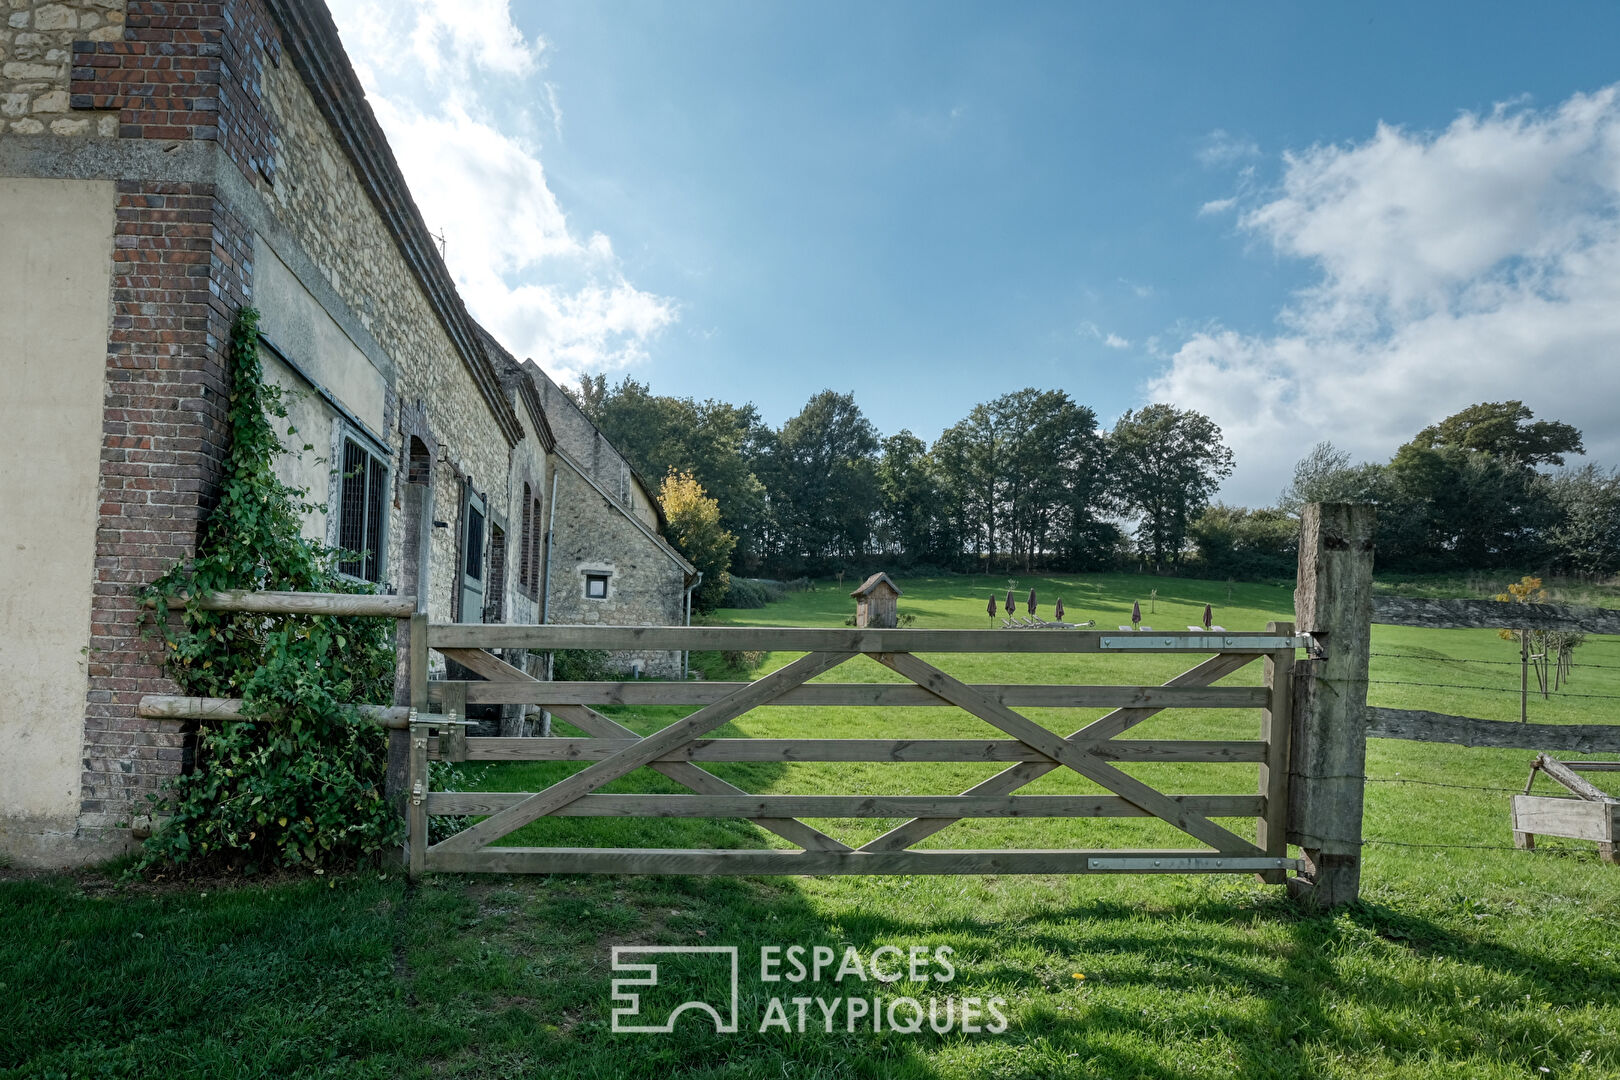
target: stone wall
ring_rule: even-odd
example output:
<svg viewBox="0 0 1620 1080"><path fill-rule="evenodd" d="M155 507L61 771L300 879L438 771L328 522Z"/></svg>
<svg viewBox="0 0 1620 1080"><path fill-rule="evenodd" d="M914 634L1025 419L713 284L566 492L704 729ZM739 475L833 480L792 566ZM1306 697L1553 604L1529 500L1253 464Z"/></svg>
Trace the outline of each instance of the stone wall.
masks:
<svg viewBox="0 0 1620 1080"><path fill-rule="evenodd" d="M543 573L544 538L549 507L548 458L537 433L535 420L514 394L514 406L524 429L524 438L513 450L507 482L510 495L508 507L508 550L504 612L507 623L540 624L540 580ZM525 526L525 493L528 497L527 530Z"/></svg>
<svg viewBox="0 0 1620 1080"><path fill-rule="evenodd" d="M116 136L118 119L115 113L91 114L71 111L70 73L73 65L74 42L109 43L123 40L126 0L0 0L0 113L0 130L18 134Z"/></svg>
<svg viewBox="0 0 1620 1080"><path fill-rule="evenodd" d="M269 197L277 215L363 327L385 351L395 367L395 402L424 408L430 429L446 449L447 461L434 463L434 519L448 524L432 531L430 613L435 620L450 620L458 579L456 569L461 503L467 479L501 508L509 505L510 445L427 297L299 74L288 64L264 69L264 99L277 137L276 182ZM417 523L403 520L403 499L394 499L389 533L396 538ZM402 581L401 544L392 543L389 554L388 580ZM389 425L397 479L403 477L398 462L404 443L396 424Z"/></svg>
<svg viewBox="0 0 1620 1080"><path fill-rule="evenodd" d="M549 622L559 624L610 625L683 625L686 569L665 545L651 537L613 500L583 477L581 471L558 454L557 503L568 512L558 514L552 541ZM647 676L677 678L681 675L681 654L665 652L628 652L615 654L615 663L626 667L639 659ZM608 598L599 600L584 595L587 573L608 574Z"/></svg>
<svg viewBox="0 0 1620 1080"><path fill-rule="evenodd" d="M321 5L300 0L63 0L0 0L7 21L0 39L0 167L8 177L97 180L112 203L111 274L90 284L108 318L98 427L86 434L96 459L93 561L83 625L82 739L66 743L64 766L77 775L75 835L62 840L59 862L103 854L129 841L128 825L183 764L182 725L137 716L140 696L175 692L155 642L142 635L142 587L194 553L200 524L217 496L224 448L228 345L235 316L263 278L271 340L319 360L366 367L382 381L382 404L331 378L341 409L311 409L305 423L335 428L345 409L381 427L397 485L391 507L385 581L405 582L406 530L416 536L423 485L407 483L407 432L431 448L415 479L431 478L430 529L430 616L452 619L459 582L462 497L469 486L484 494L509 535L506 617L533 622L548 601L552 621L678 625L682 616L684 566L648 528L657 516L617 454L596 434L590 454L605 491L563 467L549 601L535 580L523 586L516 565L527 482L533 546L544 542L553 473L546 422L502 384L404 187ZM607 568L614 586L607 601L584 601L582 567ZM311 305L330 317L301 340L289 331ZM643 656L649 674L677 674L678 655ZM309 430L305 438L319 447L328 433Z"/></svg>
<svg viewBox="0 0 1620 1080"><path fill-rule="evenodd" d="M558 445L603 489L651 528L658 529L660 524L658 512L652 503L657 493L646 490L637 480L629 463L551 378L532 362L524 366L532 377ZM648 483L656 484L659 478L648 478Z"/></svg>

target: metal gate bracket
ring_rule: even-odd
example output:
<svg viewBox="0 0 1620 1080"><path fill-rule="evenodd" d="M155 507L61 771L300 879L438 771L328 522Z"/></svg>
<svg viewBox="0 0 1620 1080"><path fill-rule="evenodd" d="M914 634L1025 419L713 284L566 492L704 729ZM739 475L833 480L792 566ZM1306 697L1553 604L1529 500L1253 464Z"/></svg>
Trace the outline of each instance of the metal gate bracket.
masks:
<svg viewBox="0 0 1620 1080"><path fill-rule="evenodd" d="M1292 858L1261 856L1218 856L1150 857L1135 856L1131 857L1092 857L1087 860L1088 869L1094 871L1114 870L1144 873L1165 872L1247 872L1267 870L1299 870L1301 861Z"/></svg>
<svg viewBox="0 0 1620 1080"><path fill-rule="evenodd" d="M1304 641L1295 636L1256 634L1225 635L1219 634L1162 634L1151 632L1135 632L1127 634L1103 635L1098 642L1101 650L1141 651L1246 652L1267 652L1302 647Z"/></svg>

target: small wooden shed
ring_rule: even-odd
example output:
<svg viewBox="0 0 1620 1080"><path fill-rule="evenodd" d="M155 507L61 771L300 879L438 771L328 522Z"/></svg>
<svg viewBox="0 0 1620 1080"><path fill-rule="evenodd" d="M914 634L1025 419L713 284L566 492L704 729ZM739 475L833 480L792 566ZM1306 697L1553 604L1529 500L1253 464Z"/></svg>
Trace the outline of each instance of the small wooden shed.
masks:
<svg viewBox="0 0 1620 1080"><path fill-rule="evenodd" d="M860 627L895 628L898 624L897 598L903 593L885 573L878 572L867 579L851 594L856 600L855 626Z"/></svg>

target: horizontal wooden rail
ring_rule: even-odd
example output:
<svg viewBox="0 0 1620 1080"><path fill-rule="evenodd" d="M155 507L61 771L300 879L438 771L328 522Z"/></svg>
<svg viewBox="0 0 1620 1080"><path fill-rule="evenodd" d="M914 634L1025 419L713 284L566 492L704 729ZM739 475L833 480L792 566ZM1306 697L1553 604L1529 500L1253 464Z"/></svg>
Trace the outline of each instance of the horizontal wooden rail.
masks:
<svg viewBox="0 0 1620 1080"><path fill-rule="evenodd" d="M697 740L657 760L662 761L761 762L1051 762L1048 758L1017 740L793 739L728 739ZM1254 763L1265 759L1266 744L1261 741L1167 740L1105 740L1079 745L1103 760L1130 762ZM510 761L599 761L634 744L633 739L520 738L467 738L465 760ZM438 756L437 740L430 740L430 756Z"/></svg>
<svg viewBox="0 0 1620 1080"><path fill-rule="evenodd" d="M1483 720L1424 711L1368 707L1366 733L1370 737L1526 750L1589 752L1620 751L1620 725L1585 724L1555 725Z"/></svg>
<svg viewBox="0 0 1620 1080"><path fill-rule="evenodd" d="M177 720L238 719L243 718L242 699L164 695L148 695L142 697L138 705L138 715L148 718ZM408 708L361 704L355 706L362 718L389 728L404 728L408 726Z"/></svg>
<svg viewBox="0 0 1620 1080"><path fill-rule="evenodd" d="M428 851L424 869L447 872L675 874L729 875L1020 874L1247 872L1297 865L1295 860L1194 849L1004 850L914 850L870 852L699 849L679 851L653 849L492 847L470 851ZM1189 860L1200 864L1196 870L1186 868Z"/></svg>
<svg viewBox="0 0 1620 1080"><path fill-rule="evenodd" d="M549 817L746 818L898 818L948 816L962 818L1005 818L1144 817L1152 815L1117 795L968 796L768 795L710 795L588 794L557 809ZM428 813L442 815L489 815L516 805L533 793L430 792L427 797ZM1169 795L1182 806L1206 816L1227 817L1254 816L1264 811L1263 795Z"/></svg>
<svg viewBox="0 0 1620 1080"><path fill-rule="evenodd" d="M1530 604L1472 599L1434 599L1376 595L1373 600L1372 622L1380 624L1442 629L1487 628L1568 630L1597 634L1620 634L1620 610L1562 605Z"/></svg>
<svg viewBox="0 0 1620 1080"><path fill-rule="evenodd" d="M738 682L542 682L530 681L470 681L462 683L429 683L430 701L441 702L446 686L464 687L469 704L598 705L705 705L718 701L748 684ZM1004 684L978 686L974 688L1002 705L1031 707L1120 708L1260 708L1269 701L1269 691L1262 686L1204 687ZM950 704L921 686L903 683L814 683L801 685L773 700L770 705L829 706L933 707Z"/></svg>
<svg viewBox="0 0 1620 1080"><path fill-rule="evenodd" d="M1263 633L1106 633L1093 631L972 630L746 627L612 627L592 625L455 624L431 624L427 635L433 648L525 648L541 650L595 649L617 651L758 650L791 652L862 653L1115 653L1138 652L1175 653L1261 653L1278 651L1278 635ZM1118 644L1104 648L1103 638Z"/></svg>
<svg viewBox="0 0 1620 1080"><path fill-rule="evenodd" d="M205 610L281 615L317 615L407 618L414 613L416 600L411 597L391 595L232 590L207 593L198 598L198 607ZM169 598L169 607L178 608L189 602L185 593ZM156 600L148 600L147 607L156 606Z"/></svg>

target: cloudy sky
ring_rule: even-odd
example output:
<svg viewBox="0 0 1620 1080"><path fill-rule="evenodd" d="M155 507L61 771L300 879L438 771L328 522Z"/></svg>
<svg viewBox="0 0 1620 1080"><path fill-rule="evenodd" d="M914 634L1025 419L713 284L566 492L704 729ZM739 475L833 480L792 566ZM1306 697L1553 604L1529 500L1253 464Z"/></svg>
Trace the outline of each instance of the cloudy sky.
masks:
<svg viewBox="0 0 1620 1080"><path fill-rule="evenodd" d="M462 0L332 0L345 44L472 311L512 348L566 379L583 370L633 374L661 392L753 402L778 423L823 387L853 391L878 427L934 437L978 402L1023 386L1063 387L1109 423L1126 409L1161 400L1211 413L1238 454L1226 498L1258 505L1274 498L1293 462L1320 438L1371 459L1384 457L1419 428L1473 401L1513 398L1585 430L1590 459L1620 463L1620 53L1620 6L1611 3L1364 5L1024 5Z"/></svg>

